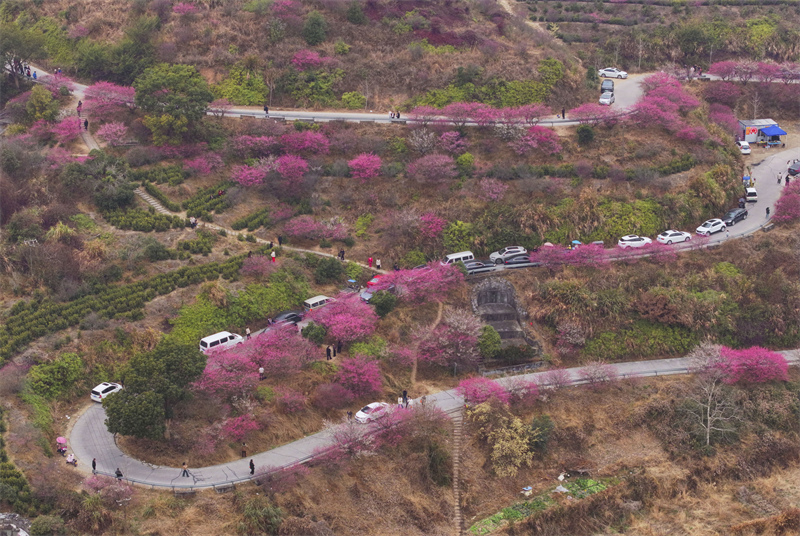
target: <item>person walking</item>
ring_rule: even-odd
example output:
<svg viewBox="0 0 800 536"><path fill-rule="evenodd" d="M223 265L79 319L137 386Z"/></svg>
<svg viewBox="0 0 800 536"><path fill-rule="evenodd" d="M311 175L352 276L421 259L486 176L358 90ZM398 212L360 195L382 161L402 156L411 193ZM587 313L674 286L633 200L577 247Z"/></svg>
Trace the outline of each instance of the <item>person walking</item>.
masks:
<svg viewBox="0 0 800 536"><path fill-rule="evenodd" d="M88 119L85 119L83 124L86 131L88 131L88 128L89 124Z"/></svg>
<svg viewBox="0 0 800 536"><path fill-rule="evenodd" d="M372 268L373 260L372 256L371 258L370 256L368 259L368 264L369 268Z"/></svg>
<svg viewBox="0 0 800 536"><path fill-rule="evenodd" d="M345 259L345 250L343 249L341 249L339 253L340 258L343 263Z"/></svg>
<svg viewBox="0 0 800 536"><path fill-rule="evenodd" d="M341 355L343 345L341 341L338 341L337 344L338 351Z"/></svg>
<svg viewBox="0 0 800 536"><path fill-rule="evenodd" d="M337 354L337 349L336 345L332 345L332 350L333 358L336 358Z"/></svg>
<svg viewBox="0 0 800 536"><path fill-rule="evenodd" d="M401 271L398 263L394 263L394 264L393 268L395 272Z"/></svg>
<svg viewBox="0 0 800 536"><path fill-rule="evenodd" d="M265 370L263 366L261 368L260 366L258 370L259 374L259 380L262 381L265 379L265 374L264 372Z"/></svg>
<svg viewBox="0 0 800 536"><path fill-rule="evenodd" d="M726 233L726 238L727 240L730 236L729 229L726 225L725 229Z"/></svg>
<svg viewBox="0 0 800 536"><path fill-rule="evenodd" d="M282 235L278 235L278 237L277 238L279 247L282 247L283 239Z"/></svg>
<svg viewBox="0 0 800 536"><path fill-rule="evenodd" d="M376 261L376 268L377 270L381 270L382 266L381 261L382 260L378 259Z"/></svg>
<svg viewBox="0 0 800 536"><path fill-rule="evenodd" d="M182 465L182 471L181 476L184 477L189 477L188 466L186 460Z"/></svg>
<svg viewBox="0 0 800 536"><path fill-rule="evenodd" d="M400 119L400 112L398 111L396 112L395 113L395 119Z"/></svg>
<svg viewBox="0 0 800 536"><path fill-rule="evenodd" d="M271 261L272 263L276 263L276 253L277 252L273 251L271 253Z"/></svg>
<svg viewBox="0 0 800 536"><path fill-rule="evenodd" d="M330 345L326 348L326 360L331 360L332 356L332 349Z"/></svg>
<svg viewBox="0 0 800 536"><path fill-rule="evenodd" d="M250 473L250 475L254 475L255 470L255 466L254 461L252 458L249 463Z"/></svg>
<svg viewBox="0 0 800 536"><path fill-rule="evenodd" d="M781 181L782 177L780 171L777 175L777 184L780 185L781 185Z"/></svg>
<svg viewBox="0 0 800 536"><path fill-rule="evenodd" d="M118 481L122 481L123 475L123 474L119 468L117 468L115 472L115 477L116 477Z"/></svg>
<svg viewBox="0 0 800 536"><path fill-rule="evenodd" d="M268 118L269 114L269 110L268 105L265 104L263 108L266 117L267 116Z"/></svg>
<svg viewBox="0 0 800 536"><path fill-rule="evenodd" d="M247 447L246 442L243 441L241 447L241 457L244 458L247 456Z"/></svg>
<svg viewBox="0 0 800 536"><path fill-rule="evenodd" d="M561 113L562 119L566 119L566 117L565 108L562 108Z"/></svg>
<svg viewBox="0 0 800 536"><path fill-rule="evenodd" d="M91 465L92 469L92 473L95 474L96 474L96 458L93 458Z"/></svg>
<svg viewBox="0 0 800 536"><path fill-rule="evenodd" d="M80 118L81 117L82 107L82 103L80 100L76 108L78 117Z"/></svg>
<svg viewBox="0 0 800 536"><path fill-rule="evenodd" d="M770 207L767 207L766 210L766 218L769 219L770 215Z"/></svg>
<svg viewBox="0 0 800 536"><path fill-rule="evenodd" d="M251 339L251 331L249 327L246 327L245 334L246 332L246 339L249 340Z"/></svg>

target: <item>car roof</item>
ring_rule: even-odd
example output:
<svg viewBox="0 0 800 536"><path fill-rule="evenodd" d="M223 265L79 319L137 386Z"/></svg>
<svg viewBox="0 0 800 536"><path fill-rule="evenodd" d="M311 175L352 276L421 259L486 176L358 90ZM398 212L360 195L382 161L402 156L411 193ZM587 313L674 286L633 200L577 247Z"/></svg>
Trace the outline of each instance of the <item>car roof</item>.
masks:
<svg viewBox="0 0 800 536"><path fill-rule="evenodd" d="M756 189L751 187L747 188L746 187L746 192L749 193L756 193Z"/></svg>

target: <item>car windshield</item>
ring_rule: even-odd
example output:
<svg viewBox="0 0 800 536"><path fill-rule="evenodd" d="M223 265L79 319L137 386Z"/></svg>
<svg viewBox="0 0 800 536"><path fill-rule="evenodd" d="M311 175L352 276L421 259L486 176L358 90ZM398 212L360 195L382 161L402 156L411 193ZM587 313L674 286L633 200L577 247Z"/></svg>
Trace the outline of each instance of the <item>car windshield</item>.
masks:
<svg viewBox="0 0 800 536"><path fill-rule="evenodd" d="M713 225L712 222L706 222L700 227L709 227Z"/></svg>

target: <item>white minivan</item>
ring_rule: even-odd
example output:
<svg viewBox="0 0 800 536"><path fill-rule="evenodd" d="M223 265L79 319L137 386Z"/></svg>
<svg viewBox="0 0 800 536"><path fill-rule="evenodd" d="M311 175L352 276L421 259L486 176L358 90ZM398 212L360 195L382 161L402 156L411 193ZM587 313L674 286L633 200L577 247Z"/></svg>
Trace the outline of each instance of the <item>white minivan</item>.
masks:
<svg viewBox="0 0 800 536"><path fill-rule="evenodd" d="M244 342L244 338L240 335L224 331L206 337L201 339L199 348L202 353L212 349L217 349L226 348Z"/></svg>
<svg viewBox="0 0 800 536"><path fill-rule="evenodd" d="M471 261L475 259L474 254L470 251L462 251L464 252L455 253L446 255L444 260L440 262L443 265L447 265L454 264L458 262L464 262Z"/></svg>
<svg viewBox="0 0 800 536"><path fill-rule="evenodd" d="M319 295L308 299L303 302L304 309L308 312L322 307L335 300L335 299L323 295Z"/></svg>

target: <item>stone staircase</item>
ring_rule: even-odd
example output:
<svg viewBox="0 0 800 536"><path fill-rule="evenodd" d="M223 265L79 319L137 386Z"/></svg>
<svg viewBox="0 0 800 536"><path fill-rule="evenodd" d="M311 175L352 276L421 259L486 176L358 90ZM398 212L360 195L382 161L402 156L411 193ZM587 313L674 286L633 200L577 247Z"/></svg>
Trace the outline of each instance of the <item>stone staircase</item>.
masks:
<svg viewBox="0 0 800 536"><path fill-rule="evenodd" d="M155 209L158 213L171 216L176 214L171 212L161 205L159 202L140 187L133 191L137 195L145 201L149 205Z"/></svg>
<svg viewBox="0 0 800 536"><path fill-rule="evenodd" d="M454 513L455 535L460 536L464 535L464 524L461 509L460 473L461 471L461 455L463 436L463 407L456 413L451 415L453 426L453 483Z"/></svg>

